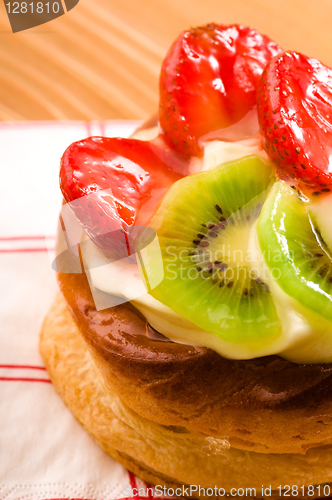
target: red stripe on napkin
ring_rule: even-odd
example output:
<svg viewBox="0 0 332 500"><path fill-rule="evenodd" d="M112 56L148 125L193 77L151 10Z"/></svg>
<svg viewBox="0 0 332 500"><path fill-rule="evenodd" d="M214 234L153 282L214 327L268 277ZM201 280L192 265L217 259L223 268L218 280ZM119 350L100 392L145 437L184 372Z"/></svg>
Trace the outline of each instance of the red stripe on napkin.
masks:
<svg viewBox="0 0 332 500"><path fill-rule="evenodd" d="M36 235L32 236L16 236L4 237L0 237L0 241L9 241L28 240L38 240L51 239L55 239L55 236L39 236Z"/></svg>
<svg viewBox="0 0 332 500"><path fill-rule="evenodd" d="M7 249L0 249L0 253L17 253L36 252L42 252L53 251L56 249L54 248L50 248L50 249L43 247L41 248L25 248Z"/></svg>
<svg viewBox="0 0 332 500"><path fill-rule="evenodd" d="M48 379L42 379L28 378L24 378L6 377L0 377L0 381L8 381L13 382L11 381L26 382L39 382L50 383L52 382Z"/></svg>
<svg viewBox="0 0 332 500"><path fill-rule="evenodd" d="M46 371L46 368L41 366L29 365L13 365L11 364L7 365L5 364L3 365L4 364L0 365L0 368L13 369L24 369L41 370Z"/></svg>

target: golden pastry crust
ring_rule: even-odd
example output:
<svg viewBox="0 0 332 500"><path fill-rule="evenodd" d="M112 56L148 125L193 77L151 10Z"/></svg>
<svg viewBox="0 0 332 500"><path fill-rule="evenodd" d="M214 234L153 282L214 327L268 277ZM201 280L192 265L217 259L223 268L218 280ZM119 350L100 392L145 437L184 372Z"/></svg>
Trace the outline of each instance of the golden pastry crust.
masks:
<svg viewBox="0 0 332 500"><path fill-rule="evenodd" d="M180 485L196 484L206 488L211 487L225 488L226 492L233 488L255 488L259 497L262 483L276 490L279 484L304 485L326 483L331 480L332 456L328 447L317 448L308 451L306 455L300 454L265 454L240 450L229 446L227 442L181 428L169 428L142 417L128 407L122 400L106 387L98 369L93 360L88 348L74 322L63 298L59 295L45 320L41 333L40 350L54 386L75 416L105 451L137 475L151 483L175 488ZM274 491L271 498L279 496L279 491Z"/></svg>
<svg viewBox="0 0 332 500"><path fill-rule="evenodd" d="M225 359L209 349L199 348L175 343L153 341L146 334L148 324L142 315L129 303L100 311L96 311L87 280L84 274L58 274L59 284L76 324L88 344L100 371L108 387L125 401L127 405L144 417L164 425L184 426L194 432L200 432L229 441L232 447L266 453L305 453L309 448L332 443L332 365L297 365L277 356L238 361Z"/></svg>

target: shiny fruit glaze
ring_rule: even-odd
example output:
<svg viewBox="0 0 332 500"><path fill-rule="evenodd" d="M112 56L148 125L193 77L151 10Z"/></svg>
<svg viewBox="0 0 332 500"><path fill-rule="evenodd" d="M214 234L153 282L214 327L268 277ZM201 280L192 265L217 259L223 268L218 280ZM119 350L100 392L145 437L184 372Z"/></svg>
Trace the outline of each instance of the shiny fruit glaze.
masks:
<svg viewBox="0 0 332 500"><path fill-rule="evenodd" d="M256 104L256 93L258 80L266 64L272 57L281 52L281 48L274 42L254 29L238 25L227 26L212 24L184 31L174 43L165 57L160 74L160 96L159 119L161 131L167 144L183 157L200 156L204 153L198 141L204 135L232 125L244 117Z"/></svg>
<svg viewBox="0 0 332 500"><path fill-rule="evenodd" d="M268 63L260 79L258 91L258 115L261 134L263 138L263 146L270 157L277 165L281 176L285 175L298 187L307 193L315 196L330 192L332 187L332 70L316 60L295 52L286 52L274 58Z"/></svg>
<svg viewBox="0 0 332 500"><path fill-rule="evenodd" d="M161 159L162 153L156 146L148 142L131 139L96 137L91 137L72 144L65 152L61 160L60 177L60 186L66 202L70 202L76 216L88 235L97 245L106 252L126 245L125 234L127 229L134 225L145 225L149 216L170 186L183 175L172 168Z"/></svg>

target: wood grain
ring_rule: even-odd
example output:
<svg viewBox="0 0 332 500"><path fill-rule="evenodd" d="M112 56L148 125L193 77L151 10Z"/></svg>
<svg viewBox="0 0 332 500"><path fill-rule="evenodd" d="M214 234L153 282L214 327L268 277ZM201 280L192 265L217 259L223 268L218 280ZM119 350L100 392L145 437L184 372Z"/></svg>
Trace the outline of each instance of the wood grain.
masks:
<svg viewBox="0 0 332 500"><path fill-rule="evenodd" d="M332 67L332 0L121 0L81 0L76 7L65 15L49 23L20 33L12 34L4 5L0 3L0 120L99 119L145 119L156 111L158 102L158 78L161 62L169 46L181 30L208 22L249 24L267 34L285 48L297 50L321 60Z"/></svg>

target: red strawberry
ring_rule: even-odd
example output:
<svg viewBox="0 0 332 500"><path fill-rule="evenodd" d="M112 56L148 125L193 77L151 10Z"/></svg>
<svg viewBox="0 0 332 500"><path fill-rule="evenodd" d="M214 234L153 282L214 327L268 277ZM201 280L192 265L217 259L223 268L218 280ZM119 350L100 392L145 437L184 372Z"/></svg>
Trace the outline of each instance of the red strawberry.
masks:
<svg viewBox="0 0 332 500"><path fill-rule="evenodd" d="M60 177L60 186L64 197L67 202L71 202L71 207L89 237L109 256L116 258L126 257L129 252L128 243L128 229L134 225L145 225L149 217L171 184L184 175L178 171L184 166L176 164L177 172L161 159L165 153L156 146L147 142L131 139L91 137L90 138L74 143L66 150L61 160Z"/></svg>
<svg viewBox="0 0 332 500"><path fill-rule="evenodd" d="M183 32L171 47L163 63L160 78L160 100L159 119L161 130L168 145L172 147L183 157L202 155L198 140L204 135L232 125L245 116L256 104L256 92L258 80L267 62L281 50L279 46L268 38L252 28L235 25L228 26L210 24Z"/></svg>
<svg viewBox="0 0 332 500"><path fill-rule="evenodd" d="M314 195L332 191L332 70L316 60L295 52L286 52L270 60L264 71L259 82L258 93L258 114L261 134L263 138L263 145L270 158L278 164L280 175L285 175L289 178L303 190Z"/></svg>

